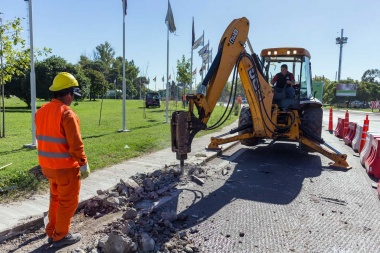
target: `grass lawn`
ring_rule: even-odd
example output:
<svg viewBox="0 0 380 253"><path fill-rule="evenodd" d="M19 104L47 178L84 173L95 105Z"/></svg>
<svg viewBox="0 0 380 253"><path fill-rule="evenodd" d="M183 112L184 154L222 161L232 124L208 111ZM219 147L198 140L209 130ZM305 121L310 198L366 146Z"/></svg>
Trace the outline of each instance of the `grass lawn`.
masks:
<svg viewBox="0 0 380 253"><path fill-rule="evenodd" d="M78 115L81 122L81 130L86 152L92 170L96 170L140 155L162 149L170 146L170 124L165 123L166 118L165 103L161 103L161 108L143 109L144 103L140 100L127 101L126 107L127 111L126 126L132 132L120 133L116 131L122 128L122 100L104 99L101 121L99 126L101 100L80 102L78 106L70 106ZM24 149L22 145L31 143L31 111L25 108L25 103L16 98L11 98L5 100L5 138L0 138L0 167L12 163L12 165L0 170L0 186L2 190L12 187L18 187L0 196L0 201L9 198L9 194L13 197L46 187L46 182L40 182L28 173L30 169L38 165L37 150ZM209 122L210 125L217 120L222 114L224 107L217 106ZM181 101L176 105L174 101L169 103L169 123L172 110L182 110ZM224 125L232 123L238 118L232 114ZM37 101L37 106L43 105L47 101ZM202 131L197 136L203 135L210 132Z"/></svg>
<svg viewBox="0 0 380 253"><path fill-rule="evenodd" d="M350 108L340 107L332 106L335 111L335 109L342 110L355 111L370 112L370 113L372 112L376 113L380 112L380 109L363 108ZM322 107L327 108L328 108L329 110L330 106L324 106Z"/></svg>

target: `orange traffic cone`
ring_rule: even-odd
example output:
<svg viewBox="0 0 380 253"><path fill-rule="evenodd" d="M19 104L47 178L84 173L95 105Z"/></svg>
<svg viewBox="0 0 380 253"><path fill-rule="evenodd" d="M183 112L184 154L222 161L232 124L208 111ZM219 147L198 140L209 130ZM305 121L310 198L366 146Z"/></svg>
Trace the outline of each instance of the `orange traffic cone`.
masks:
<svg viewBox="0 0 380 253"><path fill-rule="evenodd" d="M360 145L359 152L360 154L361 152L364 147L366 140L366 136L369 129L369 122L368 115L366 115L366 119L364 121L362 133Z"/></svg>
<svg viewBox="0 0 380 253"><path fill-rule="evenodd" d="M346 110L344 122L344 124L343 137L345 137L348 131L349 115L348 110Z"/></svg>
<svg viewBox="0 0 380 253"><path fill-rule="evenodd" d="M330 107L329 118L328 132L329 131L331 134L333 131L333 111L332 107Z"/></svg>

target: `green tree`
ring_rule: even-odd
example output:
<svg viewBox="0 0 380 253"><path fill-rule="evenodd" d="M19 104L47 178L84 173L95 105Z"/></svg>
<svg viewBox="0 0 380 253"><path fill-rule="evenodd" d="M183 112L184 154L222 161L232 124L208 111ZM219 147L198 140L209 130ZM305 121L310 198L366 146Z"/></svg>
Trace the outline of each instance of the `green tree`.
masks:
<svg viewBox="0 0 380 253"><path fill-rule="evenodd" d="M106 81L106 86L111 89L114 89L116 80L116 90L122 90L123 64L123 58L120 56L114 59L113 58L114 55L113 50L105 50L111 46L108 43L99 45L95 51L97 55L94 60L89 59L86 55L81 55L78 64L79 68L85 71L92 69L99 72L103 74ZM140 92L140 85L141 83L138 77L139 73L139 69L134 65L134 60L130 61L126 61L125 67L126 85L126 90L127 98L139 98ZM143 82L147 83L146 77ZM141 92L145 92L144 87ZM108 52L109 54L104 53ZM113 60L109 60L112 58Z"/></svg>
<svg viewBox="0 0 380 253"><path fill-rule="evenodd" d="M40 62L37 62L35 67L36 77L36 96L43 99L48 100L51 98L51 92L49 88L52 84L55 77L59 72L68 72L76 76L78 70L76 66L67 62L66 60L61 57L57 56L52 56Z"/></svg>
<svg viewBox="0 0 380 253"><path fill-rule="evenodd" d="M369 84L365 82L360 82L362 83L359 83L356 93L356 99L360 101L369 101L371 96L369 86L370 86Z"/></svg>
<svg viewBox="0 0 380 253"><path fill-rule="evenodd" d="M5 95L5 84L11 82L13 76L19 76L24 74L23 70L28 67L29 60L28 52L25 48L25 40L21 38L20 34L22 30L21 21L20 17L13 20L7 21L3 24L0 18L0 79L1 93L2 121L2 127L0 127L0 137L5 137L5 105L4 101Z"/></svg>
<svg viewBox="0 0 380 253"><path fill-rule="evenodd" d="M96 47L94 51L94 60L99 60L106 64L107 68L110 68L115 56L115 51L113 47L106 41L104 44L101 44Z"/></svg>
<svg viewBox="0 0 380 253"><path fill-rule="evenodd" d="M75 76L78 81L81 90L85 98L88 94L88 91L90 84L89 80L78 67L74 65L69 63L64 59L60 57L56 56L51 56L42 61L37 61L35 65L36 85L36 97L42 99L49 100L51 97L51 92L48 88L51 86L55 76L60 72L67 72L71 73ZM9 85L7 85L7 95L13 95L19 98L26 103L29 108L30 108L31 99L30 94L30 75L25 74L24 76L14 77Z"/></svg>
<svg viewBox="0 0 380 253"><path fill-rule="evenodd" d="M368 83L368 89L370 94L368 102L369 101L371 101L380 100L380 85L379 85L376 83Z"/></svg>
<svg viewBox="0 0 380 253"><path fill-rule="evenodd" d="M98 61L102 62L104 66L104 70L97 70L101 72L102 72L104 76L106 81L109 83L113 83L114 81L114 76L110 75L112 68L113 63L115 60L115 54L116 54L114 49L107 41L103 44L101 44L96 47L94 51L94 62Z"/></svg>
<svg viewBox="0 0 380 253"><path fill-rule="evenodd" d="M90 89L90 100L96 100L96 97L103 95L103 92L106 93L108 89L107 83L102 73L96 70L90 69L86 69L85 72L85 74L90 81L91 82Z"/></svg>
<svg viewBox="0 0 380 253"><path fill-rule="evenodd" d="M177 77L177 81L181 83L190 84L191 80L191 74L190 63L190 59L186 59L184 54L181 61L179 60L177 60L177 72L178 76Z"/></svg>
<svg viewBox="0 0 380 253"><path fill-rule="evenodd" d="M126 59L125 66L126 88L126 92L127 98L137 98L139 97L140 85L140 80L138 79L139 71L140 73L139 68L136 67L133 60L131 61L127 61ZM122 61L123 63L123 59L121 56L117 57L113 63L110 75L113 79L114 81L116 78L116 83L117 89L123 90L122 89L122 80L123 66Z"/></svg>
<svg viewBox="0 0 380 253"><path fill-rule="evenodd" d="M336 82L325 82L325 84L323 90L323 99L324 103L331 104L335 103L338 101L336 95Z"/></svg>
<svg viewBox="0 0 380 253"><path fill-rule="evenodd" d="M378 69L369 69L363 73L362 80L363 82L378 83L380 82L380 70Z"/></svg>
<svg viewBox="0 0 380 253"><path fill-rule="evenodd" d="M24 69L28 69L30 61L29 52L25 46L25 40L21 38L20 34L22 30L20 17L15 19L16 20L7 21L2 25L0 25L0 61L1 67L0 80L0 85L4 85L8 82L10 82L13 76L17 76L24 75Z"/></svg>
<svg viewBox="0 0 380 253"><path fill-rule="evenodd" d="M82 54L81 56L80 54L80 58L78 62L78 67L83 69L86 65L90 64L92 60L87 57L87 56Z"/></svg>
<svg viewBox="0 0 380 253"><path fill-rule="evenodd" d="M150 81L149 79L148 79L144 76L140 76L136 78L135 78L133 82L133 94L132 98L137 99L139 99L141 93L141 98L144 98L145 95L147 90L146 85L148 85Z"/></svg>

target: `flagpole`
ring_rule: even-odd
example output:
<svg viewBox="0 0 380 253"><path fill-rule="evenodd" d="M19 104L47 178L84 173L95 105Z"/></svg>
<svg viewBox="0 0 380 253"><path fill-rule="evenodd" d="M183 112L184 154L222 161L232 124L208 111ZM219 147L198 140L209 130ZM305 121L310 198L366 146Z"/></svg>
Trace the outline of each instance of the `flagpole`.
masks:
<svg viewBox="0 0 380 253"><path fill-rule="evenodd" d="M204 43L205 39L204 34L204 29L203 31L203 42L202 46L204 47ZM205 68L202 72L202 77L201 80L203 84L204 77L203 79L203 74L205 70ZM202 60L202 70L203 68L203 58Z"/></svg>
<svg viewBox="0 0 380 253"><path fill-rule="evenodd" d="M122 103L122 129L120 130L117 131L119 132L128 132L131 130L127 130L126 127L126 88L125 65L125 23L126 5L125 1L127 1L128 0L123 0L122 5L123 5L122 10L123 8L123 68L122 87L122 98L123 96Z"/></svg>
<svg viewBox="0 0 380 253"><path fill-rule="evenodd" d="M207 56L208 58L208 62L207 71L209 71L209 66L210 64L209 59L209 55ZM209 44L209 39L208 41L208 48L211 46ZM208 49L208 52L210 52L210 50Z"/></svg>
<svg viewBox="0 0 380 253"><path fill-rule="evenodd" d="M169 70L169 26L168 24L167 31L167 77L166 82L167 80L166 89L166 123L168 123L168 111L169 95L169 88L168 84ZM168 7L169 5L169 0L168 1Z"/></svg>
<svg viewBox="0 0 380 253"><path fill-rule="evenodd" d="M202 78L201 80L203 84L204 77L203 72L204 74L205 68L202 72L202 76L201 74ZM202 70L203 68L203 63L202 65Z"/></svg>
<svg viewBox="0 0 380 253"><path fill-rule="evenodd" d="M203 37L202 46L204 46L204 37L205 39L204 34L204 29L203 31Z"/></svg>
<svg viewBox="0 0 380 253"><path fill-rule="evenodd" d="M195 75L195 91L196 89L196 73Z"/></svg>
<svg viewBox="0 0 380 253"><path fill-rule="evenodd" d="M192 71L193 73L193 45L191 45L191 66L190 70L191 74L190 89L190 94L192 94L192 90L193 76ZM192 23L193 25L193 29L194 27L194 16L192 19L193 23Z"/></svg>

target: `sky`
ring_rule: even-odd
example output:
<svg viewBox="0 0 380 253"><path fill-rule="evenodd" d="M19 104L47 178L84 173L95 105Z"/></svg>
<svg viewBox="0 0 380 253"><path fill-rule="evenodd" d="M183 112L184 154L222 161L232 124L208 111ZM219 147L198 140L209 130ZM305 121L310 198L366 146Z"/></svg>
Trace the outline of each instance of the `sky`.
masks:
<svg viewBox="0 0 380 253"><path fill-rule="evenodd" d="M336 79L339 63L339 45L336 45L336 39L344 28L344 36L349 38L343 48L341 74L341 79L360 80L364 72L369 69L380 69L380 34L379 30L380 22L380 0L320 0L316 1L300 0L191 0L171 0L171 5L177 30L175 34L169 34L169 71L173 78L176 74L177 60L181 60L183 54L188 60L191 56L192 17L194 18L196 40L204 31L206 43L209 40L214 56L221 37L230 22L236 18L245 17L250 20L249 38L253 48L258 55L263 48L294 46L306 48L311 53L312 71L313 76L324 76L332 81ZM50 47L53 55L57 55L74 64L78 62L80 55L86 55L92 59L95 46L109 42L118 56L123 56L123 13L121 0L32 0L33 34L34 48ZM161 80L167 70L167 27L165 23L167 8L167 0L128 0L128 8L125 20L125 54L128 61L133 60L142 73L150 78L151 82L149 86L152 89L160 89L164 86ZM0 0L0 10L3 21L21 17L25 18L23 23L24 31L22 36L29 41L29 27L27 15L27 3L23 0ZM193 51L193 69L200 69L202 60L198 54L199 48ZM199 82L201 77L197 73L195 82ZM153 77L157 77L157 83L153 82Z"/></svg>

